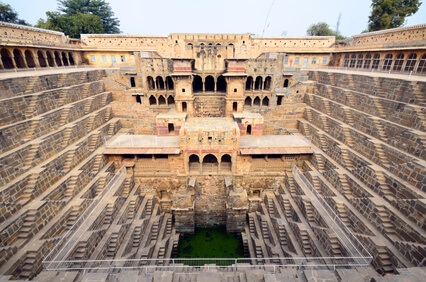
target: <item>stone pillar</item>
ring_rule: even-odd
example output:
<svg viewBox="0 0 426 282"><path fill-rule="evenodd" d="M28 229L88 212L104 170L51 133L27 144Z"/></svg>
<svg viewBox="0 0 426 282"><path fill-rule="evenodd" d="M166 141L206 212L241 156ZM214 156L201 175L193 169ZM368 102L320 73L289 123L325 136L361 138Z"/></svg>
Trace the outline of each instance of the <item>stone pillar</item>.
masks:
<svg viewBox="0 0 426 282"><path fill-rule="evenodd" d="M195 205L194 197L195 193L193 187L189 188L185 185L181 185L177 191L173 193L172 200L172 205L171 209L173 213L174 217L175 229L179 232L187 234L193 234L195 229L195 218L194 203Z"/></svg>
<svg viewBox="0 0 426 282"><path fill-rule="evenodd" d="M248 209L248 199L247 192L240 186L242 185L238 185L231 189L229 191L226 205L227 211L227 217L226 228L228 233L236 232L240 232L244 231L245 226L246 222L246 217Z"/></svg>

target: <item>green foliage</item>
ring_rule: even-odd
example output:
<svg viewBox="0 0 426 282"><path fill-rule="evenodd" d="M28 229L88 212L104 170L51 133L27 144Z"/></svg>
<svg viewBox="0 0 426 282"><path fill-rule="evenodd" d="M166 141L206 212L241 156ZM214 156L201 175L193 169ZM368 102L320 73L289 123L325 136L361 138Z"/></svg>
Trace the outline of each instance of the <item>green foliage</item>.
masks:
<svg viewBox="0 0 426 282"><path fill-rule="evenodd" d="M312 36L334 36L339 40L345 39L346 38L339 33L334 32L336 31L331 30L328 24L324 22L319 22L316 24L312 24L307 30L307 35Z"/></svg>
<svg viewBox="0 0 426 282"><path fill-rule="evenodd" d="M120 33L119 26L119 20L114 17L114 13L108 3L105 2L105 0L58 0L58 4L59 6L58 10L67 16L71 16L78 13L85 14L90 14L98 16L102 21L103 29L103 33L111 34Z"/></svg>
<svg viewBox="0 0 426 282"><path fill-rule="evenodd" d="M0 3L0 21L24 25L30 25L26 21L18 18L18 13L9 5L11 4L5 4L1 2Z"/></svg>
<svg viewBox="0 0 426 282"><path fill-rule="evenodd" d="M52 30L61 31L68 35L72 38L79 38L80 34L84 34L103 33L103 28L102 21L100 17L95 15L78 13L69 16L61 14L58 12L46 12L47 20L45 21L41 19L37 22L36 26L38 27Z"/></svg>
<svg viewBox="0 0 426 282"><path fill-rule="evenodd" d="M57 12L46 12L47 20L40 19L35 26L42 28L64 32L67 35L73 38L79 38L80 34L109 33L120 33L118 19L113 17L114 15L109 5L103 0L58 0L59 7Z"/></svg>
<svg viewBox="0 0 426 282"><path fill-rule="evenodd" d="M369 16L368 31L374 31L387 29L399 27L403 25L405 21L405 18L417 12L419 8L422 3L418 0L372 0L371 8L372 7L371 15Z"/></svg>

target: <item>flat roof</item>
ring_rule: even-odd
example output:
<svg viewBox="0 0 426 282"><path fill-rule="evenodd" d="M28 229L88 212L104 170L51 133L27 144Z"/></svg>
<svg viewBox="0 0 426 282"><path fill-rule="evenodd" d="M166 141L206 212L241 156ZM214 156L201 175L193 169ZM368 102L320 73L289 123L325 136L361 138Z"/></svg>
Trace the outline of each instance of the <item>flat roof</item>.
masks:
<svg viewBox="0 0 426 282"><path fill-rule="evenodd" d="M303 136L299 135L266 135L262 136L240 136L240 151L242 155L270 154L309 154L313 153L311 146L311 142Z"/></svg>
<svg viewBox="0 0 426 282"><path fill-rule="evenodd" d="M200 129L203 131L219 131L217 130L226 131L231 131L234 129L239 131L238 124L230 117L217 117L213 118L199 117L192 117L187 119L185 123L180 130L186 129L188 131L197 131Z"/></svg>
<svg viewBox="0 0 426 282"><path fill-rule="evenodd" d="M144 135L119 135L106 142L106 149L104 150L104 154L180 154L179 136L166 136Z"/></svg>

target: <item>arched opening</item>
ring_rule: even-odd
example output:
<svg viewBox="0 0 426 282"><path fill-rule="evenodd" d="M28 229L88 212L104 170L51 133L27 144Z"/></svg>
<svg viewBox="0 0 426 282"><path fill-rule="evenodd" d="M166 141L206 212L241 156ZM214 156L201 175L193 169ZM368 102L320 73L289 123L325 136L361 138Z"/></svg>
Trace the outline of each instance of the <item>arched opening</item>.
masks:
<svg viewBox="0 0 426 282"><path fill-rule="evenodd" d="M62 64L60 56L58 51L55 51L54 53L56 65L58 66L62 66Z"/></svg>
<svg viewBox="0 0 426 282"><path fill-rule="evenodd" d="M13 60L8 50L3 48L0 52L2 60L3 66L6 69L13 69L14 67Z"/></svg>
<svg viewBox="0 0 426 282"><path fill-rule="evenodd" d="M134 77L130 77L130 83L131 87L136 87L135 78Z"/></svg>
<svg viewBox="0 0 426 282"><path fill-rule="evenodd" d="M167 103L168 105L172 105L175 104L174 97L171 95L170 94L167 98Z"/></svg>
<svg viewBox="0 0 426 282"><path fill-rule="evenodd" d="M153 78L154 77L148 76L147 79L148 90L154 90L155 88L155 84Z"/></svg>
<svg viewBox="0 0 426 282"><path fill-rule="evenodd" d="M417 55L416 53L413 53L409 54L407 59L404 71L413 71L416 64Z"/></svg>
<svg viewBox="0 0 426 282"><path fill-rule="evenodd" d="M246 106L251 106L252 105L252 101L251 97L246 97L244 104Z"/></svg>
<svg viewBox="0 0 426 282"><path fill-rule="evenodd" d="M218 170L218 162L217 157L211 154L207 154L209 155L204 156L202 164L203 172L214 172Z"/></svg>
<svg viewBox="0 0 426 282"><path fill-rule="evenodd" d="M361 68L363 63L363 54L359 54L358 57L357 61L356 68Z"/></svg>
<svg viewBox="0 0 426 282"><path fill-rule="evenodd" d="M370 68L371 60L371 54L367 54L365 58L365 59L364 63L363 68L366 69Z"/></svg>
<svg viewBox="0 0 426 282"><path fill-rule="evenodd" d="M277 106L282 105L282 100L283 96L277 96L277 105L279 105Z"/></svg>
<svg viewBox="0 0 426 282"><path fill-rule="evenodd" d="M69 52L68 55L70 65L75 65L75 63L71 52Z"/></svg>
<svg viewBox="0 0 426 282"><path fill-rule="evenodd" d="M349 54L346 54L344 58L344 62L343 67L348 67L349 65Z"/></svg>
<svg viewBox="0 0 426 282"><path fill-rule="evenodd" d="M238 108L238 103L237 102L233 102L233 111L236 112L237 112Z"/></svg>
<svg viewBox="0 0 426 282"><path fill-rule="evenodd" d="M233 44L231 43L229 44L228 44L227 48L229 56L230 55L232 55L232 57L235 57L235 49Z"/></svg>
<svg viewBox="0 0 426 282"><path fill-rule="evenodd" d="M165 105L166 104L166 100L164 96L162 95L160 95L158 99L158 104L161 105Z"/></svg>
<svg viewBox="0 0 426 282"><path fill-rule="evenodd" d="M255 86L255 90L261 90L262 84L262 78L263 77L260 76L256 77Z"/></svg>
<svg viewBox="0 0 426 282"><path fill-rule="evenodd" d="M253 102L254 105L256 106L260 106L260 102L261 102L259 97L255 97L255 98Z"/></svg>
<svg viewBox="0 0 426 282"><path fill-rule="evenodd" d="M287 79L285 79L284 82L283 87L286 88L287 88L289 84L289 80Z"/></svg>
<svg viewBox="0 0 426 282"><path fill-rule="evenodd" d="M33 56L32 52L30 50L26 50L24 53L27 66L30 68L32 68L36 67Z"/></svg>
<svg viewBox="0 0 426 282"><path fill-rule="evenodd" d="M351 68L355 67L356 59L356 55L354 54L351 55L350 63L349 67Z"/></svg>
<svg viewBox="0 0 426 282"><path fill-rule="evenodd" d="M166 79L166 89L169 90L174 90L174 84L173 79L169 76L167 76Z"/></svg>
<svg viewBox="0 0 426 282"><path fill-rule="evenodd" d="M13 53L15 61L15 64L17 68L25 68L26 66L23 58L21 53L18 49L14 49Z"/></svg>
<svg viewBox="0 0 426 282"><path fill-rule="evenodd" d="M202 78L200 76L196 75L195 77L194 75L194 79L192 84L193 88L193 92L195 93L198 92L202 92L203 90L203 85Z"/></svg>
<svg viewBox="0 0 426 282"><path fill-rule="evenodd" d="M400 53L398 55L397 53L394 63L393 70L396 71L400 71L402 68L402 66L404 62L404 54Z"/></svg>
<svg viewBox="0 0 426 282"><path fill-rule="evenodd" d="M151 95L149 98L149 105L157 105L157 101L155 96Z"/></svg>
<svg viewBox="0 0 426 282"><path fill-rule="evenodd" d="M373 58L372 65L372 69L378 69L380 62L380 54L375 54Z"/></svg>
<svg viewBox="0 0 426 282"><path fill-rule="evenodd" d="M393 55L391 54L386 54L383 65L382 69L385 70L390 70L392 63Z"/></svg>
<svg viewBox="0 0 426 282"><path fill-rule="evenodd" d="M187 103L186 102L182 102L182 112L187 112Z"/></svg>
<svg viewBox="0 0 426 282"><path fill-rule="evenodd" d="M252 76L248 76L246 81L246 85L245 90L253 90L253 80Z"/></svg>
<svg viewBox="0 0 426 282"><path fill-rule="evenodd" d="M199 172L200 170L200 160L198 156L194 154L193 154L189 156L189 171L195 172Z"/></svg>
<svg viewBox="0 0 426 282"><path fill-rule="evenodd" d="M227 88L227 84L224 76L220 75L217 79L217 91L220 92L226 92Z"/></svg>
<svg viewBox="0 0 426 282"><path fill-rule="evenodd" d="M69 65L68 60L66 56L66 53L64 52L62 52L62 58L63 64L64 66L68 66Z"/></svg>
<svg viewBox="0 0 426 282"><path fill-rule="evenodd" d="M157 90L164 90L164 82L162 77L161 76L157 76L156 78L156 82Z"/></svg>
<svg viewBox="0 0 426 282"><path fill-rule="evenodd" d="M252 133L252 125L247 125L246 133L247 135L251 135Z"/></svg>
<svg viewBox="0 0 426 282"><path fill-rule="evenodd" d="M55 66L54 59L50 51L48 51L46 52L47 60L49 67L53 67Z"/></svg>
<svg viewBox="0 0 426 282"><path fill-rule="evenodd" d="M264 97L262 101L262 106L269 106L269 98L268 97Z"/></svg>
<svg viewBox="0 0 426 282"><path fill-rule="evenodd" d="M272 77L268 76L265 78L264 85L263 89L266 90L270 90L271 84L271 78Z"/></svg>
<svg viewBox="0 0 426 282"><path fill-rule="evenodd" d="M205 78L205 91L208 91L213 92L215 87L215 84L213 76L210 76L210 75Z"/></svg>
<svg viewBox="0 0 426 282"><path fill-rule="evenodd" d="M417 69L417 73L426 73L426 54L423 54L421 58L420 59L419 64Z"/></svg>
<svg viewBox="0 0 426 282"><path fill-rule="evenodd" d="M222 172L231 172L232 170L232 159L230 155L226 154L225 154L221 157L220 170Z"/></svg>
<svg viewBox="0 0 426 282"><path fill-rule="evenodd" d="M37 51L38 62L39 62L40 67L46 67L47 65L46 59L41 51L39 51L41 50Z"/></svg>

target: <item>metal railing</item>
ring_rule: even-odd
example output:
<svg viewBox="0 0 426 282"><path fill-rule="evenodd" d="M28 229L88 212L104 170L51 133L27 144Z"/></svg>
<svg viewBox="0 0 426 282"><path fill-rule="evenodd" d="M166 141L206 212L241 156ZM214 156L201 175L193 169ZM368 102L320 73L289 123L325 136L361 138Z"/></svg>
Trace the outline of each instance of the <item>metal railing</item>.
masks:
<svg viewBox="0 0 426 282"><path fill-rule="evenodd" d="M72 248L68 244L71 238L75 235L76 231L81 225L91 214L93 212L100 201L105 195L106 193L110 192L111 188L114 187L117 182L121 181L125 178L126 172L126 167L121 167L119 171L115 174L102 191L91 203L79 217L78 219L72 226L68 231L58 242L47 255L44 260L43 263L46 269L51 269L53 264L59 261L63 261L65 257L69 252Z"/></svg>
<svg viewBox="0 0 426 282"><path fill-rule="evenodd" d="M78 260L56 261L44 261L43 264L46 270L65 271L75 270L76 271L101 270L105 271L117 269L145 269L146 271L158 269L176 271L185 269L185 273L205 269L212 269L235 270L236 268L257 269L268 269L274 272L279 268L300 268L304 269L317 268L335 269L339 268L368 266L370 262L360 263L359 259L364 259L364 257L275 257L273 258L180 258L158 259L126 259L104 260Z"/></svg>
<svg viewBox="0 0 426 282"><path fill-rule="evenodd" d="M341 220L339 217L325 200L305 177L297 166L293 164L292 169L293 178L299 185L303 185L309 190L311 194L306 193L310 199L312 203L319 202L321 208L325 211L332 221L331 227L346 249L351 255L351 257L347 257L348 259L352 258L356 260L360 265L366 265L370 264L372 260L372 256L359 240Z"/></svg>

